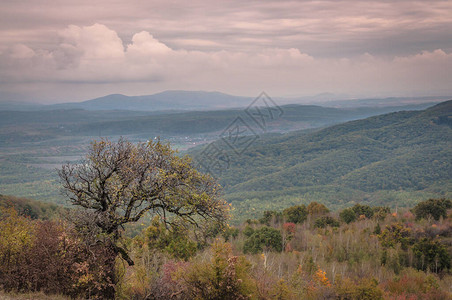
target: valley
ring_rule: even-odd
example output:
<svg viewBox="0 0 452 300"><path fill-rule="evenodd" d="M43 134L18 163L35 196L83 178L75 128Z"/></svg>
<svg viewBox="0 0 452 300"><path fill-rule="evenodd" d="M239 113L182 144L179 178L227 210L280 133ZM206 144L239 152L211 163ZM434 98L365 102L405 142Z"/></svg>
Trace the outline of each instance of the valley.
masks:
<svg viewBox="0 0 452 300"><path fill-rule="evenodd" d="M362 201L376 205L407 206L427 197L448 196L450 172L450 128L448 124L450 116L450 102L443 103L436 110L418 111L432 105L428 102L396 106L332 108L312 105L284 105L279 107L282 113L266 120L264 129L243 109L230 109L207 111L186 111L182 112L66 109L29 111L0 111L0 194L31 198L43 201L65 205L66 201L61 195L56 171L64 163L81 161L91 141L106 138L114 140L122 136L133 142L141 142L158 138L170 143L173 148L193 156L195 164L203 160L202 154L207 145L214 145L231 158L227 168L215 175L224 189L224 196L241 212L233 218L240 220L259 215L263 210L281 208L301 202L319 201L326 203L334 209ZM248 133L243 133L244 137L251 134L253 139L248 148L239 156L224 143L224 136L237 119L242 121Z"/></svg>

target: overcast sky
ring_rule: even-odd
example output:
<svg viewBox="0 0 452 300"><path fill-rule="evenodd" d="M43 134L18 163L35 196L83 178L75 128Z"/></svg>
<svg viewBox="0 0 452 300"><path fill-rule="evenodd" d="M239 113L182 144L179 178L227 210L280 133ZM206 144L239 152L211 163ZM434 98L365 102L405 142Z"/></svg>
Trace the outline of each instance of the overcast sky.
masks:
<svg viewBox="0 0 452 300"><path fill-rule="evenodd" d="M2 0L0 6L0 100L19 99L52 102L79 101L114 93L133 95L150 94L170 89L218 91L242 96L256 96L264 89L270 96L306 96L327 92L349 97L452 95L452 1L356 1L346 0L342 1L210 0L171 1L77 0Z"/></svg>

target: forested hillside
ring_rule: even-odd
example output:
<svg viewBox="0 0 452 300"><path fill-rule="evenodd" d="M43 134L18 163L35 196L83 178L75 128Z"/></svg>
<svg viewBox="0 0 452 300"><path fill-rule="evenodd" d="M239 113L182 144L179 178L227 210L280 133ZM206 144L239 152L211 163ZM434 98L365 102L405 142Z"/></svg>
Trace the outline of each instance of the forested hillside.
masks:
<svg viewBox="0 0 452 300"><path fill-rule="evenodd" d="M303 201L323 201L335 209L361 201L394 206L407 206L428 197L448 196L451 189L450 144L450 101L423 111L403 111L345 123L313 132L316 128L387 111L402 109L393 107L336 109L316 106L290 105L281 107L283 114L266 123L267 134L260 131L257 139L240 156L225 145L217 144L227 155L230 161L219 177L227 199L237 207L236 220L254 216L266 209L278 209ZM173 147L185 148L217 139L236 117L240 117L251 125L250 120L243 110L226 110L145 115L141 112L64 110L31 112L0 112L0 162L0 193L63 204L65 200L60 196L55 169L67 161L77 161L83 156L90 141L104 136L117 137L123 134L133 141L145 140L159 136L164 140L170 141ZM198 158L205 148L195 148L191 153ZM295 129L310 129L284 134L278 134Z"/></svg>
<svg viewBox="0 0 452 300"><path fill-rule="evenodd" d="M68 161L77 161L83 156L90 142L105 137L117 140L121 135L135 142L152 139L158 136L163 140L170 142L173 148L184 149L216 140L225 129L239 116L252 126L252 121L243 109L233 109L209 111L176 112L164 111L92 111L80 109L60 109L58 110L21 111L0 111L0 194L13 195L61 204L66 202L59 193L55 169ZM357 119L390 111L411 108L420 108L430 103L400 107L356 108L339 109L309 105L291 105L281 106L283 114L266 123L266 131L274 133L328 126L353 119Z"/></svg>
<svg viewBox="0 0 452 300"><path fill-rule="evenodd" d="M263 137L257 140L239 156L220 141L216 144L230 160L228 168L224 168L219 175L220 182L224 188L227 198L235 204L239 213L251 216L264 209L285 207L298 201L320 200L336 208L344 205L362 201L393 206L406 206L427 195L450 195L452 174L452 101L447 101L423 111L405 111L376 116L362 120L352 121L307 134L303 132L277 136ZM197 149L191 153L197 160L202 160L203 149Z"/></svg>

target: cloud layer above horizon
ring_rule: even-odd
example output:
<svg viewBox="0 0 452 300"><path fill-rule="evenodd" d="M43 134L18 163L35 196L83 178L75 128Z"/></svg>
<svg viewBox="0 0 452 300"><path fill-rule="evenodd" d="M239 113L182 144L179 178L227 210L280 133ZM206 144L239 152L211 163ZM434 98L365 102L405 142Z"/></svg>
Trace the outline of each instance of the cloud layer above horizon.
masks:
<svg viewBox="0 0 452 300"><path fill-rule="evenodd" d="M324 92L354 96L387 96L452 95L452 1L446 1L241 1L193 1L189 2L165 1L118 1L92 4L85 0L69 5L64 1L49 2L43 0L30 3L19 1L5 3L0 13L0 98L18 94L22 99L55 102L81 100L112 93L122 93L131 95L148 94L168 89L215 90L233 94L253 96L264 90L275 96L313 95Z"/></svg>

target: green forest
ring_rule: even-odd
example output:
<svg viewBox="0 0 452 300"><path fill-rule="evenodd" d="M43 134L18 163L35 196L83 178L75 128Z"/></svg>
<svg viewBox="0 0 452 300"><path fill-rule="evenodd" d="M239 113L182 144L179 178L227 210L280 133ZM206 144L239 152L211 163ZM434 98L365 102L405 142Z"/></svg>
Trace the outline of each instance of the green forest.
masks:
<svg viewBox="0 0 452 300"><path fill-rule="evenodd" d="M312 201L319 201L335 209L361 202L374 205L397 206L412 206L417 202L429 197L451 197L452 183L452 141L452 101L448 101L422 111L402 111L339 124L312 132L293 132L276 136L272 135L260 137L244 151L238 155L222 141L216 142L216 146L228 160L228 164L216 174L225 191L225 197L238 209L242 221L247 217L256 217L265 210L292 205L300 201L307 204ZM189 153L200 161L204 159L203 155L205 147L191 148Z"/></svg>
<svg viewBox="0 0 452 300"><path fill-rule="evenodd" d="M80 109L41 110L29 111L0 111L0 194L12 195L65 205L67 201L61 194L56 171L63 163L80 161L84 156L91 142L106 137L117 139L123 136L134 142L145 141L158 137L171 143L172 147L181 150L181 154L189 153L196 160L199 153L197 146L207 144L218 140L234 119L240 117L259 137L246 153L242 154L240 158L232 157L230 170L221 176L221 183L225 188L224 192L229 201L241 200L235 204L243 211L249 211L246 203L253 202L260 212L273 202L267 199L277 199L286 206L295 201L299 201L299 194L310 195L308 200L321 201L331 198L327 191L332 191L329 187L311 185L302 191L297 186L281 186L281 194L278 190L266 190L262 196L260 190L244 195L236 189L230 187L235 184L234 174L248 177L260 177L276 170L280 170L285 159L298 160L298 149L302 148L300 136L334 124L393 111L412 109L423 109L431 104L424 104L399 106L335 108L307 105L285 105L280 107L283 113L272 119L266 121L264 130L256 125L254 121L243 110L233 109L210 111L169 112L110 110L92 111ZM399 201L414 197L417 202L426 197L439 197L435 190L423 192L420 196L416 193L400 193L396 195ZM367 196L353 188L342 189L334 194L346 194L355 199L362 199ZM329 204L333 207L339 207L344 198L340 198ZM233 167L237 159L236 166L247 166L246 170ZM392 198L392 195L378 195L378 198ZM325 139L324 144L331 142ZM307 156L304 151L300 155ZM255 174L249 173L256 169Z"/></svg>

